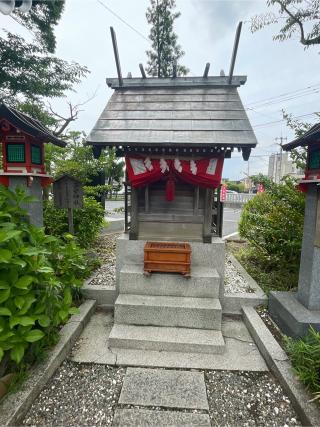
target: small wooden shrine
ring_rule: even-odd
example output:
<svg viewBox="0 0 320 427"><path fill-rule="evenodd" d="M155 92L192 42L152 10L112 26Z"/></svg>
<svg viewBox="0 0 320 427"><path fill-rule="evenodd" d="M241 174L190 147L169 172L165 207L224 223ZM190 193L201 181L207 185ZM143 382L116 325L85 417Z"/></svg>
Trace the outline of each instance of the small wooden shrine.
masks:
<svg viewBox="0 0 320 427"><path fill-rule="evenodd" d="M118 156L126 159L126 233L117 239L116 273L116 297L114 315L114 324L108 340L108 347L119 349L138 349L169 352L202 353L221 353L225 351L225 343L221 330L225 267L224 241L219 237L219 192L224 160L230 157L235 149L241 151L244 159L248 160L252 149L257 142L237 90L247 79L243 76L232 76L241 27L239 23L236 35L229 75L208 76L210 64L206 64L203 77L178 77L174 65L172 78L147 78L140 63L141 78L122 77L115 35L111 28L118 78L107 78L107 84L114 92L88 138L88 144L92 144L94 154L98 157L103 147L114 147Z"/></svg>
<svg viewBox="0 0 320 427"><path fill-rule="evenodd" d="M0 102L0 141L2 144L2 160L3 170L0 171L0 184L13 188L19 185L25 187L30 195L37 197L39 204L30 204L29 209L31 222L37 225L42 225L42 189L51 183L52 179L46 172L44 154L44 144L49 142L61 147L65 147L66 143L56 137L38 121L21 112Z"/></svg>
<svg viewBox="0 0 320 427"><path fill-rule="evenodd" d="M232 76L235 54L234 55L229 76L221 75L212 77L208 75L210 63L206 67L202 77L178 77L174 74L172 78L147 78L140 63L142 78L122 78L117 49L114 42L118 78L107 78L107 84L114 92L86 141L93 146L94 153L98 157L103 147L115 147L117 156L125 157L127 177L126 182L130 190L130 196L126 190L126 230L132 240L156 239L178 241L196 241L211 242L212 235L219 235L219 210L218 195L222 174L224 160L230 157L235 149L242 152L243 159L248 161L252 147L256 146L257 141L238 93L238 88L246 82L246 76Z"/></svg>

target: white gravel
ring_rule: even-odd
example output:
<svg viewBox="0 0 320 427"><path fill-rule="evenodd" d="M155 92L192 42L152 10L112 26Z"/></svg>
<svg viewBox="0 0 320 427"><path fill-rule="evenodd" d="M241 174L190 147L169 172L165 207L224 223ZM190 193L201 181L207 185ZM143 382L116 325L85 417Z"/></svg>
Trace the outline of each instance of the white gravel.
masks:
<svg viewBox="0 0 320 427"><path fill-rule="evenodd" d="M133 407L129 405L119 405L118 402L126 370L125 368L94 364L79 364L69 361L65 361L53 376L34 403L23 421L23 425L44 426L79 426L112 425L114 412L117 407ZM215 371L204 371L210 415L212 426L293 426L301 424L288 398L284 393L281 387L270 373ZM148 407L149 410L154 409L161 410L164 408L154 407ZM187 412L183 409L173 409L178 411Z"/></svg>
<svg viewBox="0 0 320 427"><path fill-rule="evenodd" d="M205 374L206 379L207 393L209 404L209 410L212 426L292 426L301 424L288 398L278 383L270 373L245 372L207 371Z"/></svg>
<svg viewBox="0 0 320 427"><path fill-rule="evenodd" d="M34 403L23 421L23 425L58 426L74 426L111 425L112 423L114 410L119 398L121 388L126 369L104 365L79 364L66 360L56 372Z"/></svg>
<svg viewBox="0 0 320 427"><path fill-rule="evenodd" d="M225 271L225 294L240 293L253 293L254 289L251 288L246 280L240 273L237 269L232 262L230 257L226 252Z"/></svg>

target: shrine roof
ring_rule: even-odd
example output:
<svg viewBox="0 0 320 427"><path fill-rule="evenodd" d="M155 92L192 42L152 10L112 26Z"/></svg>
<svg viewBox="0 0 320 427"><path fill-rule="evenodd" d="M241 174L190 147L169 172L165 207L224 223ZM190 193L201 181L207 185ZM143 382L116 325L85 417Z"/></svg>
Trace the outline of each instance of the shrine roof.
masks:
<svg viewBox="0 0 320 427"><path fill-rule="evenodd" d="M230 85L226 76L206 77L146 78L125 78L121 86L118 79L107 79L107 84L115 90L87 139L88 144L98 146L150 147L155 146L194 147L226 147L251 148L256 146L257 141L236 88L246 82L246 76L233 76Z"/></svg>
<svg viewBox="0 0 320 427"><path fill-rule="evenodd" d="M305 146L313 143L320 142L320 123L313 125L307 132L306 132L300 137L282 146L282 148L286 151L292 150L293 149L299 147Z"/></svg>
<svg viewBox="0 0 320 427"><path fill-rule="evenodd" d="M55 145L62 147L66 147L66 143L62 140L58 138L49 131L46 127L41 124L41 122L33 118L28 115L8 106L4 103L0 103L0 120L3 119L7 120L11 125L17 128L21 131L31 136L44 142L50 142Z"/></svg>

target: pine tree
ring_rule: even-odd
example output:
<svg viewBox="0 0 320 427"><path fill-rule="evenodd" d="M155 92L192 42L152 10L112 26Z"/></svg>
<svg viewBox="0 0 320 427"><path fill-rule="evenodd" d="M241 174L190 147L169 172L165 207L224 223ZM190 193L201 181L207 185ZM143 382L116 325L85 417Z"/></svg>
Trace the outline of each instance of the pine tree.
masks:
<svg viewBox="0 0 320 427"><path fill-rule="evenodd" d="M177 41L178 38L173 29L174 21L180 16L180 12L173 12L173 9L177 6L175 0L151 0L151 4L146 13L147 20L151 27L149 38L151 41L151 50L147 51L148 60L146 69L148 74L152 76L163 77L171 77L173 74L173 66L175 62L177 65L177 75L186 75L189 71L185 66L178 64L178 60L184 55L184 52Z"/></svg>

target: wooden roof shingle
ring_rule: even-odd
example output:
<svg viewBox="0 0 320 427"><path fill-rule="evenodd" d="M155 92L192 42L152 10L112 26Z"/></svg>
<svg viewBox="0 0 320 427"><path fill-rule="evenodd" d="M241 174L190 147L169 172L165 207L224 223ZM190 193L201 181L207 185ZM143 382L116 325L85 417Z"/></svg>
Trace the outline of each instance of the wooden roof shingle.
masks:
<svg viewBox="0 0 320 427"><path fill-rule="evenodd" d="M195 146L208 147L217 146L247 148L256 147L257 141L238 93L237 86L244 83L247 78L234 76L231 84L227 84L227 77L192 78L158 79L151 78L143 79L124 79L123 87L118 85L118 79L108 79L106 83L113 88L114 92L90 134L87 140L88 144L99 146L113 146L140 147L165 146L182 147Z"/></svg>

